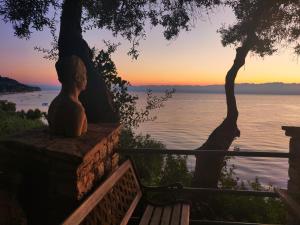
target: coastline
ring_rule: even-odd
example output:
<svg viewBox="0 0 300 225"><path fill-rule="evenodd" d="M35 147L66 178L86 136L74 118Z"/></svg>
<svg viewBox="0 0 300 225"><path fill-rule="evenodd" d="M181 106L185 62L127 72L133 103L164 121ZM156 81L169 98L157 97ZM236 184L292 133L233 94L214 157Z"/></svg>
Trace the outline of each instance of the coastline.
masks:
<svg viewBox="0 0 300 225"><path fill-rule="evenodd" d="M0 92L0 96L9 95L13 94L26 93L36 92L40 92L43 90L32 90L30 91L21 91L7 92Z"/></svg>

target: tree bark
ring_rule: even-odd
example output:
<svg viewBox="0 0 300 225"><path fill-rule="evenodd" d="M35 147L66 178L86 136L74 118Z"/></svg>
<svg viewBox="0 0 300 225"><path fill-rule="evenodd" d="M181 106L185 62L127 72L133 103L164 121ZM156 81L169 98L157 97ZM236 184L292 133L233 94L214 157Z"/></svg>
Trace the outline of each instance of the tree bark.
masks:
<svg viewBox="0 0 300 225"><path fill-rule="evenodd" d="M92 53L87 43L82 36L81 20L82 12L82 0L65 0L62 7L60 31L58 43L59 53L59 58L60 58L72 55L76 55L82 59L86 66L88 81L86 90L81 93L80 99L85 109L88 121L92 123L105 122L119 122L119 117L118 113L114 108L110 92L107 88L102 75L101 76L101 71L96 71L92 61Z"/></svg>
<svg viewBox="0 0 300 225"><path fill-rule="evenodd" d="M237 125L238 111L235 97L234 86L235 79L240 68L245 64L245 60L248 53L250 49L250 44L247 40L242 46L236 49L236 56L233 65L227 73L225 83L225 88L227 108L227 115L223 122L212 132L205 143L200 147L196 150L228 150L232 143L235 138L240 136L240 132ZM193 185L199 187L209 187L216 188L220 177L222 168L224 164L225 155L202 155L196 157L196 166L193 181Z"/></svg>

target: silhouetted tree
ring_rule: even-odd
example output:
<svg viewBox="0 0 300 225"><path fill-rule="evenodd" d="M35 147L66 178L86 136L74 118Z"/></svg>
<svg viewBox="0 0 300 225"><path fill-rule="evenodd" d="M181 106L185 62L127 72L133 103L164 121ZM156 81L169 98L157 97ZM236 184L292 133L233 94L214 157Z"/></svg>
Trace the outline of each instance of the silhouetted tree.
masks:
<svg viewBox="0 0 300 225"><path fill-rule="evenodd" d="M282 23L283 18L286 17L289 10L290 4L284 0L238 0L230 1L230 0L225 3L233 8L237 21L235 25L220 29L223 46L232 45L236 46L236 53L233 65L227 73L225 81L225 88L227 108L227 114L224 120L210 135L207 140L198 150L228 150L235 138L240 136L240 131L237 126L238 112L235 96L234 87L235 80L239 70L245 63L245 60L249 52L255 53L262 57L266 55L271 55L278 49L276 44L287 37L287 33L286 24ZM224 154L220 155L208 155L196 157L196 165L194 177L194 185L204 187L217 187L221 171L224 164Z"/></svg>
<svg viewBox="0 0 300 225"><path fill-rule="evenodd" d="M0 2L0 14L5 22L12 22L17 37L29 38L31 33L36 30L41 30L45 27L55 28L55 17L61 10L60 29L58 41L59 58L74 54L80 57L84 62L87 68L88 76L88 80L87 89L80 95L80 99L86 111L87 117L89 122L114 122L119 120L119 116L117 110L113 107L111 95L105 84L103 77L95 68L92 62L92 57L91 50L87 43L83 38L82 31L95 28L100 29L104 28L112 31L115 36L119 34L132 42L132 47L128 53L134 57L137 57L138 53L136 49L139 39L145 36L144 26L147 18L153 26L161 25L165 28L164 35L167 39L170 39L178 34L181 29L188 30L191 22L197 13L195 9L203 8L207 8L219 3L219 0L176 0L172 1L166 0L66 0L62 1L56 0L4 0Z"/></svg>
<svg viewBox="0 0 300 225"><path fill-rule="evenodd" d="M136 94L130 93L128 89L132 85L128 81L123 79L118 73L115 63L112 61L111 56L117 49L117 45L105 42L107 46L107 50L103 50L99 51L95 50L93 60L94 65L97 70L102 71L103 77L107 86L110 91L111 89L113 103L114 107L118 110L123 129L127 130L131 130L138 127L142 123L146 121L152 121L156 119L156 116L151 115L151 111L163 107L165 102L170 98L172 98L172 94L176 91L174 89L166 90L163 96L159 96L153 95L152 90L147 90L146 93L145 106L141 108L137 108L137 102L139 98Z"/></svg>

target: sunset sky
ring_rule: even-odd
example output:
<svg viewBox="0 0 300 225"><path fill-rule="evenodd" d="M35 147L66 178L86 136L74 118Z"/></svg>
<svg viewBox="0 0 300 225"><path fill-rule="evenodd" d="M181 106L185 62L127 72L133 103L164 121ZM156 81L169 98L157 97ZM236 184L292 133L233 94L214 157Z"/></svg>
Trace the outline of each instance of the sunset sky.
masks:
<svg viewBox="0 0 300 225"><path fill-rule="evenodd" d="M216 31L222 24L231 24L234 18L231 12L223 9L218 9L214 14L209 16L205 15L195 26L190 32L181 32L177 39L170 41L166 41L163 36L161 28L147 28L147 39L140 42L140 55L138 60L133 60L126 54L129 48L130 44L120 37L114 39L109 31L100 30L95 30L84 35L90 46L95 46L100 49L104 46L102 39L123 43L113 57L120 75L135 85L150 84L202 85L213 84L220 84L224 83L224 78L233 61L235 52L234 48L227 47L225 48L221 45L220 36ZM49 31L35 32L29 40L21 40L14 36L11 24L4 24L1 20L0 25L0 75L7 76L29 84L40 84L57 85L58 83L54 66L54 62L43 59L42 54L33 50L34 46L49 47L51 37ZM247 59L245 67L241 69L237 79L238 83L250 82L254 83L275 82L300 83L300 68L297 57L293 53L292 49L287 48L281 50L273 56L262 59L254 55L249 55Z"/></svg>

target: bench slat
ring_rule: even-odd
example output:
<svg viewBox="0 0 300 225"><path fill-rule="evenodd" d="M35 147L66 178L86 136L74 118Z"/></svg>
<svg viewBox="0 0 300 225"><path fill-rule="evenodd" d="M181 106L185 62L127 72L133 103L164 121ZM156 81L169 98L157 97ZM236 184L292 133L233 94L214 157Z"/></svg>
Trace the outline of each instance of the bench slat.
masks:
<svg viewBox="0 0 300 225"><path fill-rule="evenodd" d="M162 217L161 221L161 225L169 225L170 223L170 219L172 211L172 207L168 206L164 208Z"/></svg>
<svg viewBox="0 0 300 225"><path fill-rule="evenodd" d="M170 224L175 225L179 225L180 219L181 208L181 204L176 204L173 209L172 215L171 222Z"/></svg>
<svg viewBox="0 0 300 225"><path fill-rule="evenodd" d="M153 214L150 225L158 225L160 222L163 209L162 207L156 207Z"/></svg>
<svg viewBox="0 0 300 225"><path fill-rule="evenodd" d="M190 205L186 204L183 204L182 207L181 217L181 221L180 225L189 225L189 221L190 209Z"/></svg>
<svg viewBox="0 0 300 225"><path fill-rule="evenodd" d="M148 205L144 213L140 222L140 225L148 225L151 219L151 218L153 211L154 207L150 205Z"/></svg>

